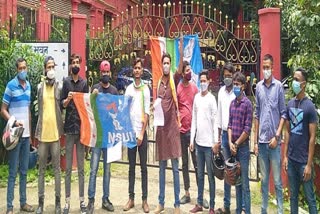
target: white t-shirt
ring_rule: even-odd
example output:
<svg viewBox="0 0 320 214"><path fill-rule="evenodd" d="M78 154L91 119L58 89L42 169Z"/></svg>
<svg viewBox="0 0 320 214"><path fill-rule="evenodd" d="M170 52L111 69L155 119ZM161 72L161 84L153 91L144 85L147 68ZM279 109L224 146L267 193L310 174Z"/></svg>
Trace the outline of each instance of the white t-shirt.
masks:
<svg viewBox="0 0 320 214"><path fill-rule="evenodd" d="M203 97L200 91L195 97L193 107L192 118L190 143L193 144L193 138L195 137L195 142L199 145L205 147L211 147L218 142L218 131L216 123L217 111L217 105L215 97L209 92Z"/></svg>
<svg viewBox="0 0 320 214"><path fill-rule="evenodd" d="M126 88L125 95L133 97L130 110L130 116L132 123L133 128L137 136L139 135L142 129L144 117L143 112L146 114L150 115L150 93L149 89L147 85L145 85L138 89L134 87L133 83ZM143 110L144 107L144 112Z"/></svg>
<svg viewBox="0 0 320 214"><path fill-rule="evenodd" d="M227 131L229 119L229 110L231 102L236 98L236 97L232 89L230 92L226 90L226 86L224 86L219 90L218 97L218 105L217 122L218 128L220 128L225 131Z"/></svg>

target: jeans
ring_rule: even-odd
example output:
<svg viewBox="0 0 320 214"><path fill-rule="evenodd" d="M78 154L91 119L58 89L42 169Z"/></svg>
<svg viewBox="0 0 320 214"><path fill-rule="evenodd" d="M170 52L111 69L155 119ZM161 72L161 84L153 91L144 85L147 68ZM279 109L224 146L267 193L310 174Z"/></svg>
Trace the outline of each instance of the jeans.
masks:
<svg viewBox="0 0 320 214"><path fill-rule="evenodd" d="M60 198L61 196L61 181L60 160L60 142L58 141L56 142L40 142L39 145L38 149L39 161L39 167L38 188L38 194L39 198L44 197L45 181L44 176L45 178L45 173L47 165L48 153L50 152L51 156L51 160L53 167L55 179L55 196Z"/></svg>
<svg viewBox="0 0 320 214"><path fill-rule="evenodd" d="M222 150L223 156L225 161L231 157L231 153L229 145L228 136L228 135L227 131L223 131L222 134ZM226 182L224 182L224 208L230 208L231 188L231 186Z"/></svg>
<svg viewBox="0 0 320 214"><path fill-rule="evenodd" d="M246 145L238 148L237 154L236 155L236 159L240 162L241 168L241 185L236 186L236 212L237 214L241 214L242 209L244 203L245 212L247 213L251 213L251 198L250 194L249 177L249 164L250 154L249 145L247 142Z"/></svg>
<svg viewBox="0 0 320 214"><path fill-rule="evenodd" d="M271 165L276 192L278 214L282 214L283 212L283 194L282 190L281 169L281 162L280 158L281 156L280 152L281 144L278 144L276 148L272 149L270 148L268 143L260 143L259 146L259 154L258 159L260 167L262 179L261 181L262 197L261 213L264 214L268 213L267 212L269 195L269 181L270 167Z"/></svg>
<svg viewBox="0 0 320 214"><path fill-rule="evenodd" d="M305 182L303 180L303 175L306 164L304 164L294 161L289 158L288 161L288 173L290 192L290 206L291 214L298 214L298 201L300 185L302 184L303 186L305 196L308 202L309 208L309 213L312 214L316 214L318 213L316 203L316 199L313 186L313 168L312 170L312 174L311 179Z"/></svg>
<svg viewBox="0 0 320 214"><path fill-rule="evenodd" d="M9 176L8 176L7 199L7 207L8 211L13 209L14 191L15 182L18 170L19 168L19 186L20 202L20 206L21 206L25 205L27 200L26 193L27 174L29 161L30 146L30 142L29 137L25 138L20 138L19 142L18 143L14 149L8 151Z"/></svg>
<svg viewBox="0 0 320 214"><path fill-rule="evenodd" d="M148 189L148 181L147 162L147 158L148 146L147 135L145 131L143 138L142 143L138 148L137 146L133 148L132 149L128 148L129 168L129 198L134 200L135 192L134 194L135 176L136 159L137 149L139 153L140 162L141 174L142 200L146 200L147 199Z"/></svg>
<svg viewBox="0 0 320 214"><path fill-rule="evenodd" d="M85 147L84 145L80 143L80 134L67 134L66 137L66 165L65 186L65 192L66 202L69 203L71 194L71 177L72 169L73 153L74 143L76 146L77 163L78 169L78 173L79 193L79 197L80 201L84 201L84 163Z"/></svg>
<svg viewBox="0 0 320 214"><path fill-rule="evenodd" d="M103 194L102 201L103 201L109 197L110 177L111 175L110 170L111 164L107 162L107 149L96 148L92 147L94 148L91 148L91 153L90 170L90 174L88 190L88 195L89 199L94 199L95 197L96 187L96 183L97 171L98 171L101 154L102 151L103 155Z"/></svg>
<svg viewBox="0 0 320 214"><path fill-rule="evenodd" d="M166 181L165 180L166 174L167 160L160 160L159 163L159 189L160 191L158 199L159 200L159 204L164 207L165 201L165 185ZM174 194L175 198L174 207L179 207L180 205L180 198L179 200L180 190L179 171L179 162L178 158L174 159L171 159L172 168L174 183Z"/></svg>
<svg viewBox="0 0 320 214"><path fill-rule="evenodd" d="M184 184L184 190L187 191L189 190L190 186L189 167L188 163L189 161L189 154L190 136L190 131L185 133L180 133L181 142L182 160L182 168ZM192 160L196 175L196 182L198 186L197 173L197 167L196 154L194 150L191 154Z"/></svg>
<svg viewBox="0 0 320 214"><path fill-rule="evenodd" d="M204 184L205 170L204 172L205 165L206 165L208 176L209 185L210 199L210 208L214 208L215 204L215 179L214 174L212 168L212 157L213 153L211 147L205 147L197 145L196 146L196 152L198 168L198 175L197 173L198 181L198 194L197 203L201 206L203 206L203 200Z"/></svg>

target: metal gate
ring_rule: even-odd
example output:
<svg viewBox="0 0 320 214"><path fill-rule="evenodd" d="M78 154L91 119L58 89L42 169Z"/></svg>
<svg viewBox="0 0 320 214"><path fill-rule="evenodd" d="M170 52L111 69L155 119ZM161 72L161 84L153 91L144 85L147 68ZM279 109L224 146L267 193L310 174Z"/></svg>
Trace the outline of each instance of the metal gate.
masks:
<svg viewBox="0 0 320 214"><path fill-rule="evenodd" d="M259 60L259 40L252 38L252 25L244 25L240 26L217 9L205 4L201 5L193 1L189 4L184 4L179 1L179 4L169 3L161 5L151 4L148 3L132 7L122 13L117 19L107 23L105 27L94 29L89 29L87 43L87 56L89 72L89 80L93 81L97 78L98 72L92 72L98 68L98 63L104 59L108 59L111 63L115 73L123 66L128 66L134 57L139 56L145 59L145 67L151 68L151 55L149 40L150 36L162 36L171 38L175 38L179 37L180 33L187 34L198 34L204 68L209 69L213 74L211 81L213 85L212 91L218 91L221 81L221 68L225 62L232 62L235 66L237 70L241 71L247 76L252 76L252 74L258 77ZM250 165L250 179L254 181L259 181L258 170L258 164L255 156L251 154ZM155 157L155 147L154 143L150 143L148 163L152 166L158 166ZM149 142L154 142L154 133L151 125L149 126L148 135ZM116 22L119 23L117 27L111 28ZM247 91L250 95L251 90Z"/></svg>

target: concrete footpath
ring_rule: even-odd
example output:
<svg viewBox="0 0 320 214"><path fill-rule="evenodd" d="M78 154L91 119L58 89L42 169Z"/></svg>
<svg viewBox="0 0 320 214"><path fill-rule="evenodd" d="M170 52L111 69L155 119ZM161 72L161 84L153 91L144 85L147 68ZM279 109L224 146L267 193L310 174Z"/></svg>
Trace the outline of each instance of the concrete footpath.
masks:
<svg viewBox="0 0 320 214"><path fill-rule="evenodd" d="M113 204L115 208L115 213L143 213L141 206L141 190L140 167L137 165L136 172L136 177L135 191L136 195L135 200L135 207L129 211L126 212L122 211L123 207L128 199L128 165L120 164L113 164L116 166L112 166L112 172L110 190L110 200ZM158 204L159 183L158 185L158 168L148 167L148 201L151 214ZM167 170L166 175L166 184L165 213L173 213L174 194L173 189L172 174L171 170ZM54 213L55 200L54 185L49 183L45 188L45 206L44 213ZM195 177L194 173L190 173L191 185L190 191L192 200L190 204L181 205L181 213L189 213L189 211L196 204L197 192L197 187L195 184ZM251 182L251 196L252 200L251 213L255 214L260 213L260 205L256 202L262 199L260 194L256 183ZM72 182L71 205L70 213L80 213L79 206L78 187L78 183L76 180ZM95 209L96 214L108 212L101 208L102 186L102 177L97 177L97 183ZM28 203L36 207L38 202L38 191L37 184L32 185L28 184L27 193ZM223 182L217 179L216 180L216 192L215 207L216 209L223 206ZM6 188L0 188L0 214L5 213L6 209ZM19 211L19 192L18 181L15 190L14 213L24 213ZM231 209L232 213L235 213L235 188L232 188L231 197ZM208 181L206 176L204 196L209 201ZM182 197L184 193L182 174L180 171L180 197ZM62 177L62 183L61 187L62 191L62 208L64 205L64 177ZM86 176L85 197L86 198L85 202L87 203L88 178L90 177ZM269 214L277 213L275 208L269 208ZM208 213L208 210L204 210L203 213Z"/></svg>

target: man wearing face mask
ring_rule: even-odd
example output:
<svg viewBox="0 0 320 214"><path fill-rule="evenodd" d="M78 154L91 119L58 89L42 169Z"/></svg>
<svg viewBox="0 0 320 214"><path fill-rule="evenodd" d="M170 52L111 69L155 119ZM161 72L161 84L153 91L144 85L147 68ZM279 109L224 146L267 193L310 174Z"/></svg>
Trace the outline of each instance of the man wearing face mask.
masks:
<svg viewBox="0 0 320 214"><path fill-rule="evenodd" d="M73 92L77 92L88 93L88 88L87 81L83 79L79 76L81 57L75 54L72 54L70 59L71 69L71 76L65 78L63 84L61 99L61 103L66 110L66 113L64 127L64 131L66 134L66 167L65 184L65 188L66 204L63 211L64 214L68 214L70 208L71 186L71 178L73 155L73 150L75 144L76 146L77 164L78 168L79 190L80 209L81 213L86 213L86 206L84 202L84 164L85 146L80 143L80 127L81 123L79 115L75 105L73 101Z"/></svg>
<svg viewBox="0 0 320 214"><path fill-rule="evenodd" d="M181 199L179 203L184 204L189 203L191 200L189 190L190 186L189 167L188 165L189 159L190 131L191 127L192 115L192 110L194 98L197 93L198 93L198 89L196 85L192 82L190 82L192 73L191 67L189 61L183 61L182 72L181 71L182 77L182 81L178 83L177 90L177 95L179 111L181 119L180 136L181 140L182 160L182 168L184 184L185 194ZM193 165L197 174L197 168L196 155L193 150L191 153ZM197 175L196 178L197 181Z"/></svg>
<svg viewBox="0 0 320 214"><path fill-rule="evenodd" d="M210 199L209 206L210 204L209 214L214 214L215 198L215 179L212 167L212 157L213 153L217 154L219 149L220 143L218 143L218 131L216 123L217 109L217 105L215 97L208 91L209 79L208 73L206 71L202 71L199 76L200 78L200 92L195 96L193 105L192 116L191 130L190 145L190 150L192 151L196 150L197 163L198 167L197 175L198 181L198 194L197 203L194 208L189 212L193 213L202 212L203 210L203 194L204 188L205 166L206 166L208 175L209 187ZM193 145L195 141L196 145Z"/></svg>
<svg viewBox="0 0 320 214"><path fill-rule="evenodd" d="M90 174L88 190L88 197L89 201L87 207L87 214L92 214L94 211L95 196L96 186L96 178L100 160L101 154L102 152L103 160L103 189L102 204L102 208L113 213L114 209L113 204L110 202L109 197L110 182L111 172L110 174L111 163L107 163L107 148L101 149L103 148L99 148L91 147ZM110 63L105 60L100 63L100 82L96 84L92 87L92 93L109 93L114 95L118 95L118 92L116 88L109 83L111 74L110 69Z"/></svg>
<svg viewBox="0 0 320 214"><path fill-rule="evenodd" d="M218 95L218 111L217 116L218 134L219 134L218 138L222 144L222 151L225 161L232 156L230 150L227 130L228 126L229 118L229 108L231 103L236 97L233 91L232 77L234 72L234 66L230 63L225 63L222 69L224 81L223 81L225 85L220 88ZM215 213L221 213L230 214L230 208L231 186L226 182L224 182L224 207L216 210Z"/></svg>
<svg viewBox="0 0 320 214"><path fill-rule="evenodd" d="M164 116L164 126L158 126L156 134L156 146L157 160L159 160L159 203L154 213L158 214L164 211L165 187L165 175L167 163L167 160L171 160L173 174L174 186L174 194L175 198L174 207L175 207L174 212L176 214L180 214L180 201L179 197L180 191L179 168L179 158L181 155L181 151L179 130L180 124L180 118L178 110L178 103L177 99L175 86L173 78L170 72L171 58L169 54L163 54L161 62L162 62L162 68L163 74L158 83L157 92L157 98L161 98L161 105L163 110Z"/></svg>
<svg viewBox="0 0 320 214"><path fill-rule="evenodd" d="M255 123L255 153L258 157L262 179L261 184L262 197L261 214L267 214L269 191L269 179L270 169L272 169L274 182L276 191L276 196L278 208L278 214L283 214L283 199L281 175L281 136L285 115L285 103L284 90L282 84L272 76L273 66L273 57L268 54L263 57L263 71L264 79L259 82L256 87L256 100Z"/></svg>
<svg viewBox="0 0 320 214"><path fill-rule="evenodd" d="M313 167L313 160L316 138L316 133L318 122L318 118L314 103L307 97L305 92L307 81L307 74L306 70L302 68L298 68L294 73L292 85L293 91L296 96L289 101L286 109L285 134L284 144L285 142L284 152L283 167L287 172L289 180L290 192L290 212L293 214L298 214L299 194L300 186L303 185L304 194L307 200L310 214L314 214L318 213L313 179L314 172Z"/></svg>
<svg viewBox="0 0 320 214"><path fill-rule="evenodd" d="M21 211L30 212L34 212L34 208L25 201L27 201L26 192L27 175L30 149L30 138L31 116L30 112L31 94L31 87L29 81L27 81L27 63L25 59L19 57L16 61L17 74L14 79L8 82L3 97L1 109L1 114L4 119L7 120L12 116L16 118L15 126L23 126L24 130L22 135L16 147L8 151L8 157L9 171L7 191L7 209L6 214L13 214L13 209L14 189L17 172L19 170L19 177L20 207Z"/></svg>
<svg viewBox="0 0 320 214"><path fill-rule="evenodd" d="M236 214L241 214L244 206L245 213L251 213L251 201L249 181L249 162L250 156L249 141L249 137L251 132L252 122L252 105L250 100L245 96L243 92L245 89L246 79L244 75L240 72L236 72L233 77L233 91L236 97L230 104L229 112L228 133L229 146L232 156L236 158L236 160L240 162L241 178L241 184L236 187Z"/></svg>
<svg viewBox="0 0 320 214"><path fill-rule="evenodd" d="M55 79L55 63L53 57L49 56L46 57L44 62L45 76L44 80L38 85L38 91L37 95L38 99L38 120L35 132L35 138L37 138L39 142L38 152L39 158L39 168L38 189L39 203L36 212L38 214L42 214L44 209L44 188L45 179L44 179L47 162L48 153L50 152L51 156L51 161L53 166L55 179L55 214L61 214L61 205L60 201L61 193L60 152L60 143L59 141L60 137L63 133L63 123L60 106L60 97L62 85Z"/></svg>

